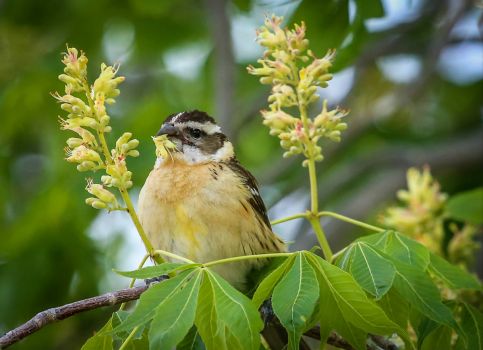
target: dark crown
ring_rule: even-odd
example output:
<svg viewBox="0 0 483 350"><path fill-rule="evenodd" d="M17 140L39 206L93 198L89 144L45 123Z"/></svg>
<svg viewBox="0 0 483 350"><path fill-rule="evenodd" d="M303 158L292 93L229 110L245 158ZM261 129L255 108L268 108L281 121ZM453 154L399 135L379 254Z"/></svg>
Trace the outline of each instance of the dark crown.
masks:
<svg viewBox="0 0 483 350"><path fill-rule="evenodd" d="M216 124L215 120L205 112L196 110L191 110L193 111L186 111L181 113L171 114L165 121L165 123L174 122L179 123L183 123L189 121L193 121L201 123L204 123L209 122L213 124Z"/></svg>

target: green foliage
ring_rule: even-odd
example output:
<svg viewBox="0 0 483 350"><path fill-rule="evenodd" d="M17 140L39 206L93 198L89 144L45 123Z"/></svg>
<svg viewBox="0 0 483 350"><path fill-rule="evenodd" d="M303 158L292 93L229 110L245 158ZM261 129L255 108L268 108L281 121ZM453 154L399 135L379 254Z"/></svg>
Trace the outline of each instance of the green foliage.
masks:
<svg viewBox="0 0 483 350"><path fill-rule="evenodd" d="M0 175L0 197L2 244L0 248L0 310L2 327L16 325L29 318L34 310L97 294L99 282L114 263L115 247L101 250L86 232L94 215L72 198L81 196L81 180L59 161L62 141L52 118L56 113L45 93L56 89L52 78L60 68L54 64L65 41L82 44L94 61L106 53L113 21L125 21L135 33L131 59L125 67L130 75L143 76L142 83L131 80L123 93L126 98L113 113L112 126L133 130L142 142L154 133L162 118L171 112L195 107L211 111L214 104L211 74L215 69L211 53L196 82L171 78L161 58L165 51L182 45L210 41L209 32L197 2L169 5L152 2L132 2L123 5L109 1L41 4L18 1L3 3L0 26L7 49L0 52L0 86L2 125L0 129L0 165L5 170ZM450 310L466 336L457 338L456 349L482 349L482 315L477 309L456 299L457 307L447 307L437 296L435 306L425 300L436 293L434 279L454 290L481 288L476 279L436 255L426 253L416 244L392 233L381 243L361 240L348 247L337 261L345 272L305 252L293 255L260 283L251 303L214 274L189 264L180 269L167 265L123 273L132 278L147 278L169 273L177 282L170 286L168 281L151 286L159 294L139 302L133 314L116 313L102 329L85 344L84 349L109 349L121 344L135 327L140 326L127 348L147 347L148 331L154 339L168 339L172 343L179 341L178 349L199 349L204 347L197 329L186 324L166 324L159 316L165 307L173 321L176 309L186 315L196 309L195 320L203 318L199 300L210 305L204 343L210 343L209 332L236 345L243 333L238 329L249 322L245 319L238 320L239 313L250 315L250 324L256 324L255 335L261 326L255 309L293 272L297 256L306 260L304 278L309 279L315 274L320 296L309 319L317 318L323 322L325 333L335 328L360 349L372 328L365 324L374 311L383 321L388 318L405 330L412 310L413 319L427 319L427 332L417 323L418 339L413 342L429 349L448 339L450 328L439 324L449 321L446 316L436 322L424 317L440 310ZM435 74L409 106L398 106L388 115L365 107L400 97L405 102L404 86L388 81L376 66L377 56L391 56L403 47L422 60L421 47L430 47L428 25L440 20L441 8L435 3L436 10L424 10L414 23L405 23L404 33L396 28L374 33L368 32L364 22L383 13L380 1L358 1L354 22L349 22L348 3L305 1L295 11L294 18L305 19L316 47L338 47L339 56L333 71L339 71L357 60L357 81L346 106L375 118L356 118L365 134L347 139L347 146L331 154L329 169L345 169L358 160L364 164L378 152L391 151L391 146L403 144L405 149L421 152L438 139L447 142L456 131L465 137L480 126L481 82L462 86ZM99 313L63 322L28 339L17 348L76 347L106 315ZM255 110L263 90L239 72L236 106L245 106L232 115L237 127L238 150L253 150L253 131L259 127L243 114L248 110ZM257 138L256 148L268 152L263 159L247 152L239 154L245 164L275 184L282 195L299 186L300 172L294 167L280 175L268 176L265 167L268 159L275 159L277 152L267 135ZM350 180L323 195L328 207L340 203L340 198L351 198L389 163L362 173L352 170ZM481 193L450 200L445 211L453 218L481 225ZM470 163L462 171L452 165L440 165L450 171L444 180L451 193L470 188L481 182L481 165ZM153 160L147 157L131 162L138 181L144 177ZM373 50L373 45L394 37L394 33L400 34L395 44ZM331 170L318 175L325 188L331 188ZM21 166L30 154L42 160L39 166L29 160L28 167ZM308 305L292 300L292 307L307 313ZM38 272L26 278L20 271L30 271L33 265ZM130 319L131 325L116 333L111 330L124 324ZM179 301L179 305L164 304L162 298ZM161 326L157 329L150 328L157 316ZM236 1L245 12L251 4ZM103 196L99 188L91 187L91 191ZM241 72L244 64L237 62L235 67ZM253 332L246 339L253 345ZM196 303L192 294L199 290ZM434 127L420 127L425 122ZM70 139L70 146L80 141ZM180 295L190 299L188 304ZM186 280L178 276L192 276Z"/></svg>
<svg viewBox="0 0 483 350"><path fill-rule="evenodd" d="M449 200L446 209L449 216L455 219L470 223L475 225L479 225L483 224L483 188L478 188L473 190L457 194Z"/></svg>
<svg viewBox="0 0 483 350"><path fill-rule="evenodd" d="M273 291L272 303L274 311L282 324L287 330L289 334L289 338L288 349L293 350L298 349L301 336L307 329L319 295L319 288L315 271L309 263L304 253L298 253L292 266L280 280L277 284Z"/></svg>

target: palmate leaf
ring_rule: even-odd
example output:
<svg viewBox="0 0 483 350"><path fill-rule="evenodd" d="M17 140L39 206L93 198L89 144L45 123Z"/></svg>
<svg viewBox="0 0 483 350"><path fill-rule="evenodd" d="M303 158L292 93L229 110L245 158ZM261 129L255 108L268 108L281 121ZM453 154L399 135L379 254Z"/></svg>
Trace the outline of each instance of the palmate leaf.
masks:
<svg viewBox="0 0 483 350"><path fill-rule="evenodd" d="M481 283L472 275L458 267L450 263L441 257L431 253L430 258L430 263L429 267L430 271L446 284L449 287L453 289L481 289Z"/></svg>
<svg viewBox="0 0 483 350"><path fill-rule="evenodd" d="M365 349L365 341L367 333L383 335L397 333L404 339L407 339L406 331L390 320L384 312L374 301L370 300L362 289L350 274L315 255L310 253L306 253L306 257L316 272L320 290L320 311L321 341L325 341L331 330L335 330L343 337L349 341L354 348L359 349Z"/></svg>
<svg viewBox="0 0 483 350"><path fill-rule="evenodd" d="M198 305L195 321L196 326L207 349L222 349L247 349L258 350L260 345L260 336L259 334L263 327L263 323L257 309L249 299L216 274L208 269L203 269L203 280L199 294Z"/></svg>
<svg viewBox="0 0 483 350"><path fill-rule="evenodd" d="M149 334L149 342L151 350L163 348L171 349L183 339L193 325L194 321L202 272L200 269L194 272L189 282L184 286L165 303L161 303L156 309L156 313L151 323Z"/></svg>
<svg viewBox="0 0 483 350"><path fill-rule="evenodd" d="M294 259L294 255L289 256L291 257L286 258L284 262L264 278L257 288L252 298L252 302L258 309L264 301L268 299L272 292L275 286L286 272L290 268L293 263Z"/></svg>
<svg viewBox="0 0 483 350"><path fill-rule="evenodd" d="M343 256L338 259L339 264L345 262L344 266L346 270L351 272L364 289L375 296L375 291L379 292L379 297L390 289L385 287L389 285L392 269L384 268L380 271L381 266L385 265L393 267L395 273L392 285L399 295L424 315L437 322L457 330L458 328L450 309L442 303L440 293L428 273L428 269L435 268L441 274L455 271L440 261L437 257L431 260L429 250L417 242L393 231L388 231L359 239L345 251ZM360 252L371 252L372 259L359 259L356 254ZM382 288L376 289L377 283L370 284L373 281L380 281ZM449 275L448 280L453 281L459 278ZM368 277L368 270L373 272L374 276ZM397 322L401 324L401 318ZM364 269L364 265L369 266ZM465 278L461 275L460 279Z"/></svg>
<svg viewBox="0 0 483 350"><path fill-rule="evenodd" d="M289 338L288 349L294 350L299 348L299 344L301 336L309 323L319 295L319 288L315 272L307 260L304 253L298 253L291 267L285 275L275 287L273 291L272 300L273 309L282 324L288 332Z"/></svg>

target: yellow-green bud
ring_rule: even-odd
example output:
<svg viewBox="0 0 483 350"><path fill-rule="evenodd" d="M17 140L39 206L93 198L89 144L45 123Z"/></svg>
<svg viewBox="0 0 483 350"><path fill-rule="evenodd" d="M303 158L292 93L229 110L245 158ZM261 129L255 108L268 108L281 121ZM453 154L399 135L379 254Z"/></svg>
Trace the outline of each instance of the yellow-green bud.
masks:
<svg viewBox="0 0 483 350"><path fill-rule="evenodd" d="M73 149L83 144L84 141L82 139L78 138L68 138L66 142L69 147Z"/></svg>

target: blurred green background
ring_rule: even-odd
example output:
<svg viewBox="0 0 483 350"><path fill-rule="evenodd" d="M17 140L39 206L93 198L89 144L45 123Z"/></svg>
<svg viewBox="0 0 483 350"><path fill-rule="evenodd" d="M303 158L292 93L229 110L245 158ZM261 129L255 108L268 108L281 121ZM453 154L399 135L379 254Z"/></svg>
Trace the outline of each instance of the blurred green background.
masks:
<svg viewBox="0 0 483 350"><path fill-rule="evenodd" d="M68 134L60 131L57 117L61 111L49 93L63 90L57 76L62 72L61 55L66 43L85 51L90 61L90 77L96 77L101 62L121 63L120 74L126 76L118 102L110 111L114 131L110 140L129 129L140 141L141 157L129 161L136 182L131 194L134 199L154 163L154 146L150 139L168 114L190 109L202 109L214 116L234 141L239 158L258 178L272 219L304 210L308 202L308 180L300 158L283 159L277 142L262 125L258 111L266 106L268 88L246 73L246 64L254 64L261 52L254 40L256 28L261 25L265 14L285 15L287 23L305 20L312 49L322 57L328 48L338 48L332 84L320 94L332 104L352 109L341 144L325 144L325 161L318 165L321 206L355 218L375 222L377 214L395 199L395 191L405 186L405 172L408 166L429 164L444 191L450 194L479 186L483 177L483 47L480 30L482 10L469 1L380 0L322 1L259 0L255 1L82 0L59 1L0 0L0 335L44 309L126 286L128 282L111 272L111 268L134 269L144 252L127 216L122 213L101 214L85 204L85 176L64 161L63 147ZM16 349L76 349L105 321L112 310L104 309L86 313L48 327L11 348ZM291 222L275 228L285 239L295 241L293 249L309 248L316 242L308 227L300 222ZM336 251L362 231L331 220L322 222Z"/></svg>

